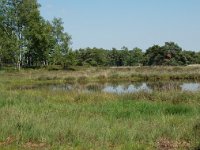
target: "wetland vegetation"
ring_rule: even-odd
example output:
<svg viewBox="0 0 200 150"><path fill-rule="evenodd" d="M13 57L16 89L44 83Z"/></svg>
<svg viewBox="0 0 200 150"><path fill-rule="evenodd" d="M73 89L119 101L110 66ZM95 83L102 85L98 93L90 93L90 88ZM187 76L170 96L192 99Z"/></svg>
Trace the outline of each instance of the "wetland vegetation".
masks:
<svg viewBox="0 0 200 150"><path fill-rule="evenodd" d="M124 46L120 49L89 48L71 49L71 36L64 29L64 24L61 18L55 18L51 21L44 19L40 13L40 5L37 0L0 0L0 150L55 149L62 150L75 149L86 150L91 149L108 150L112 149L137 150L164 150L189 149L200 150L200 52L195 51L189 51L182 48L177 44L173 42L167 42L163 45L154 45L145 50L136 47L131 50Z"/></svg>
<svg viewBox="0 0 200 150"><path fill-rule="evenodd" d="M0 148L3 149L195 149L199 149L200 129L200 91L184 91L179 89L182 83L194 83L198 84L199 79L195 77L200 73L200 68L196 67L154 67L154 69L147 67L131 67L129 68L99 68L79 69L79 71L48 71L43 69L39 70L21 70L20 72L12 71L0 71L0 121ZM114 93L100 90L95 85L123 85L130 81L132 85L141 82L141 78L132 78L134 74L145 74L148 72L149 79L142 82L148 82L151 87L158 90L146 91ZM92 89L92 92L77 89L67 90L46 88L53 85L60 86L68 84L77 85ZM173 75L179 78L168 80L167 73L171 75L170 70L173 71ZM190 80L183 80L186 72L190 72ZM177 86L171 89L169 83L173 83ZM156 75L159 78L152 78ZM159 90L161 87L165 89ZM120 79L117 84L117 79ZM162 77L164 73L165 78Z"/></svg>

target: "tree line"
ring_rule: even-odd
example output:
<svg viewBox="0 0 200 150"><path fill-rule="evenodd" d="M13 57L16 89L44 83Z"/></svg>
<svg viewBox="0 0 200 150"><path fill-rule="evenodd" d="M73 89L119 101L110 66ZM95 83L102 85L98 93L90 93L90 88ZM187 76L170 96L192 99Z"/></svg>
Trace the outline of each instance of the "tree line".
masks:
<svg viewBox="0 0 200 150"><path fill-rule="evenodd" d="M144 52L139 48L134 48L130 50L126 47L125 46L118 50L115 48L110 49L112 50L107 50L100 48L101 49L95 48L89 48L81 49L73 51L75 58L72 65L85 66L83 65L96 66L158 66L162 65L169 66L177 66L182 65L199 64L200 62L200 52L188 51L184 50L177 44L173 42L166 42L163 46L155 45L149 48Z"/></svg>
<svg viewBox="0 0 200 150"><path fill-rule="evenodd" d="M46 20L41 16L39 8L40 8L40 4L35 0L0 0L0 67L7 66L13 66L17 69L23 67L27 68L36 67L43 67L55 65L58 65L64 68L71 66L134 66L143 65L147 66L156 65L171 65L178 66L176 65L200 64L200 53L198 52L184 50L174 42L166 42L164 46L155 45L149 48L144 52L139 48L129 49L125 46L118 50L115 47L110 50L99 48L87 48L75 50L71 50L71 36L64 31L63 23L61 18L55 18L51 21Z"/></svg>

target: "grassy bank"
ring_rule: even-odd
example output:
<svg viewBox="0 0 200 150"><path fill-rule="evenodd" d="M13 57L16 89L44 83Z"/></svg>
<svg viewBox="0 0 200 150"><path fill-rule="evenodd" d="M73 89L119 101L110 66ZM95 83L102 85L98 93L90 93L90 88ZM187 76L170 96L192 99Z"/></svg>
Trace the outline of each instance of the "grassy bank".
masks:
<svg viewBox="0 0 200 150"><path fill-rule="evenodd" d="M41 71L40 70L32 71L33 70L18 72L2 72L0 79L0 149L196 149L200 147L200 93L196 93L172 91L165 91L161 92L127 94L119 95L99 92L89 93L85 93L74 91L70 92L58 91L53 91L46 89L36 89L22 90L12 89L11 87L16 85L42 83L52 80L39 79L40 76L54 78L53 81L60 82L67 78L72 77L77 79L84 75L92 78L92 80L106 72L122 74L132 74L135 68L124 72L125 67L116 72L111 69L104 70L96 68L91 69L72 72L67 72L59 71L55 72ZM145 74L145 68L143 68L143 74ZM190 70L193 74L196 70ZM180 74L177 70L174 74ZM159 72L159 69L152 72ZM149 72L149 67L146 72ZM165 69L163 72L167 72Z"/></svg>
<svg viewBox="0 0 200 150"><path fill-rule="evenodd" d="M79 68L81 67L76 68L72 71L73 70L66 70L49 71L45 69L31 70L33 69L21 70L20 72L13 70L6 71L4 70L0 70L1 79L0 80L9 79L9 81L15 84L19 83L20 84L26 83L30 84L35 83L48 83L79 82L104 82L127 81L167 81L172 80L170 81L177 80L200 80L200 66L168 67L161 66L163 67L112 67L114 68L101 67Z"/></svg>

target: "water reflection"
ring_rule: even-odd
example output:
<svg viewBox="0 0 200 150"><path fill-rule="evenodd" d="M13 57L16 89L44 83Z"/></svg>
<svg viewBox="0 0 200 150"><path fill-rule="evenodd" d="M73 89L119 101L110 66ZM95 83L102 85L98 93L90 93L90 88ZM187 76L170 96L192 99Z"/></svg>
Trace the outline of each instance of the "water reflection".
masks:
<svg viewBox="0 0 200 150"><path fill-rule="evenodd" d="M147 83L147 86L154 91L162 91L173 90L171 89L176 90L180 90L178 91L182 90L181 85L182 84L184 83L176 82L154 82L152 83Z"/></svg>
<svg viewBox="0 0 200 150"><path fill-rule="evenodd" d="M116 93L130 93L143 92L141 91L146 92L150 92L153 90L149 88L146 83L140 83L142 84L132 85L134 84L126 85L113 86L111 85L105 86L102 90L103 92Z"/></svg>
<svg viewBox="0 0 200 150"><path fill-rule="evenodd" d="M57 91L55 90L62 91L74 91L93 92L99 91L101 92L116 93L120 94L125 93L132 93L143 92L162 91L174 90L179 91L186 91L195 92L200 91L200 83L190 82L191 83L183 82L148 82L150 83L145 82L142 82L138 83L100 83L80 84L65 84L53 85L49 85L42 88L47 88L50 90Z"/></svg>
<svg viewBox="0 0 200 150"><path fill-rule="evenodd" d="M184 91L194 91L192 92L200 91L200 83L185 83L181 85L181 89Z"/></svg>

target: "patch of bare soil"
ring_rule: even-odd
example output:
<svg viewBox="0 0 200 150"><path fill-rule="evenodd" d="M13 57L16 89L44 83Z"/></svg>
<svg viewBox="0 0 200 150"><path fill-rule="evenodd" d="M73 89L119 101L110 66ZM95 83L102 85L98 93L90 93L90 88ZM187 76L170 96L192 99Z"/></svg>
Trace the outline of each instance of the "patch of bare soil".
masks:
<svg viewBox="0 0 200 150"><path fill-rule="evenodd" d="M9 137L4 141L0 141L0 146L3 146L12 144L15 140L15 138L13 137Z"/></svg>
<svg viewBox="0 0 200 150"><path fill-rule="evenodd" d="M27 149L27 148L30 149L43 149L48 147L49 146L45 143L36 143L32 142L28 142L24 144L23 147Z"/></svg>
<svg viewBox="0 0 200 150"><path fill-rule="evenodd" d="M190 148L190 143L189 143L185 141L173 141L166 138L162 138L158 140L157 143L157 149L160 150L178 150L180 149L185 150L189 150Z"/></svg>

